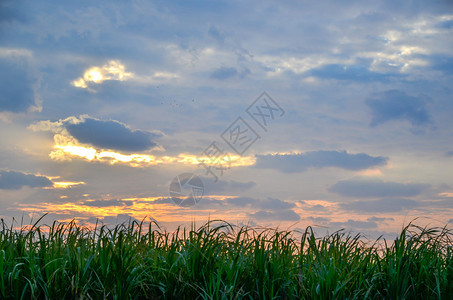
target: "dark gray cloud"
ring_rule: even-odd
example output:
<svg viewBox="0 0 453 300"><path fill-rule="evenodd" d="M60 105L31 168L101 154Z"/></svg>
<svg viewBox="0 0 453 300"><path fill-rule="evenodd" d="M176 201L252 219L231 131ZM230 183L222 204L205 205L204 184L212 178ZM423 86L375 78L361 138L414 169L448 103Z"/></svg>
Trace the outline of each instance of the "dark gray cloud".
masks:
<svg viewBox="0 0 453 300"><path fill-rule="evenodd" d="M0 171L0 189L13 190L17 190L23 187L41 188L46 187L52 187L53 183L48 178L44 176L40 176L13 171Z"/></svg>
<svg viewBox="0 0 453 300"><path fill-rule="evenodd" d="M308 218L304 218L310 221L311 222L315 223L324 224L330 221L332 219L325 217L306 217Z"/></svg>
<svg viewBox="0 0 453 300"><path fill-rule="evenodd" d="M386 73L381 73L370 71L366 66L360 65L351 65L333 64L329 64L312 70L308 72L309 75L321 78L343 80L348 80L361 82L380 81L388 80L390 77L390 75Z"/></svg>
<svg viewBox="0 0 453 300"><path fill-rule="evenodd" d="M453 202L451 198L449 197L446 198L437 200L428 200L420 201L418 202L418 206L425 208L435 208L448 209L452 209L453 207Z"/></svg>
<svg viewBox="0 0 453 300"><path fill-rule="evenodd" d="M322 212L328 211L328 208L324 206L319 204L313 205L309 205L305 203L300 203L303 204L302 209L306 210L304 211Z"/></svg>
<svg viewBox="0 0 453 300"><path fill-rule="evenodd" d="M82 204L86 206L99 207L119 206L127 205L125 206L129 206L133 204L133 201L119 200L113 199L109 199L111 200L92 200L86 201Z"/></svg>
<svg viewBox="0 0 453 300"><path fill-rule="evenodd" d="M311 167L315 168L332 167L336 167L351 170L360 170L378 166L385 165L388 159L380 156L374 157L364 153L352 154L348 153L345 151L322 151L315 151L297 154L256 155L256 163L255 167L260 168L271 168L279 170L285 173L301 172Z"/></svg>
<svg viewBox="0 0 453 300"><path fill-rule="evenodd" d="M372 221L364 221L349 219L348 221L344 222L333 222L329 223L330 226L338 228L338 227L345 228L357 228L364 229L377 228L377 223Z"/></svg>
<svg viewBox="0 0 453 300"><path fill-rule="evenodd" d="M430 61L431 67L435 70L437 70L449 75L453 74L453 56L447 55L432 55L428 57L425 58Z"/></svg>
<svg viewBox="0 0 453 300"><path fill-rule="evenodd" d="M127 214L118 214L116 217L112 216L99 217L99 221L103 224L109 225L124 224L128 224L134 222L139 222L141 221ZM92 223L96 223L96 219L91 217L88 221Z"/></svg>
<svg viewBox="0 0 453 300"><path fill-rule="evenodd" d="M248 214L248 216L257 220L281 221L296 221L300 220L300 216L292 210L290 209L285 209L283 210L271 211L261 210L254 213Z"/></svg>
<svg viewBox="0 0 453 300"><path fill-rule="evenodd" d="M394 218L388 217L378 217L372 216L374 217L371 217L367 219L368 221L379 222L390 221L394 221Z"/></svg>
<svg viewBox="0 0 453 300"><path fill-rule="evenodd" d="M89 144L99 148L117 150L130 152L139 151L144 151L156 146L157 144L151 139L158 136L158 135L148 132L130 129L120 122L107 120L107 121L86 117L80 122L75 124L68 122L66 122L64 126L72 136L82 143Z"/></svg>
<svg viewBox="0 0 453 300"><path fill-rule="evenodd" d="M228 205L232 205L242 207L252 206L257 205L258 202L259 204L259 200L254 198L246 197L237 197L235 198L228 198L226 201Z"/></svg>
<svg viewBox="0 0 453 300"><path fill-rule="evenodd" d="M427 184L407 183L387 182L375 179L371 180L361 179L351 179L349 180L339 181L328 189L331 192L339 194L343 196L351 197L364 198L400 197L407 197L416 196L429 187Z"/></svg>
<svg viewBox="0 0 453 300"><path fill-rule="evenodd" d="M153 204L174 204L174 201L169 197L160 197L162 198L158 198L153 201Z"/></svg>
<svg viewBox="0 0 453 300"><path fill-rule="evenodd" d="M249 216L258 220L268 220L291 221L298 221L301 217L291 209L295 207L295 204L293 203L274 198L269 198L262 200L258 200L247 198L241 200L248 200L250 208L257 209L259 210L254 213L248 214Z"/></svg>
<svg viewBox="0 0 453 300"><path fill-rule="evenodd" d="M203 176L202 180L205 184L204 189L204 195L217 195L220 193L226 193L243 192L252 188L256 186L256 182L252 181L246 182L240 182L232 180L228 181L220 180L214 183L212 178L204 178Z"/></svg>
<svg viewBox="0 0 453 300"><path fill-rule="evenodd" d="M17 13L18 12L12 9L13 5L12 1L10 0L5 0L1 2L0 3L0 23L5 23L12 20L16 19Z"/></svg>
<svg viewBox="0 0 453 300"><path fill-rule="evenodd" d="M243 67L238 70L237 68L231 67L220 67L212 72L210 76L210 78L220 80L224 80L229 79L235 77L243 78L252 72L248 69L249 68Z"/></svg>
<svg viewBox="0 0 453 300"><path fill-rule="evenodd" d="M287 209L295 207L295 204L290 202L279 200L281 199L272 198L268 198L264 200L261 200L259 204L260 208L267 210L276 210Z"/></svg>
<svg viewBox="0 0 453 300"><path fill-rule="evenodd" d="M226 33L222 32L220 29L213 25L211 25L208 31L208 35L214 39L218 42L222 44L224 44L227 36Z"/></svg>
<svg viewBox="0 0 453 300"><path fill-rule="evenodd" d="M251 207L255 209L268 210L282 210L289 209L295 207L294 203L289 202L274 198L269 198L262 200L254 198L248 197L237 197L233 198L228 198L226 201L227 204L242 207Z"/></svg>
<svg viewBox="0 0 453 300"><path fill-rule="evenodd" d="M233 77L235 77L237 74L238 76L238 72L235 68L221 67L220 67L213 72L210 77L214 79L223 80Z"/></svg>
<svg viewBox="0 0 453 300"><path fill-rule="evenodd" d="M0 57L0 112L3 111L17 113L25 112L32 107L36 106L33 87L35 81L30 74L26 64L22 62L23 63L12 62Z"/></svg>
<svg viewBox="0 0 453 300"><path fill-rule="evenodd" d="M370 213L372 212L381 213L400 212L404 210L411 209L419 205L420 204L416 201L408 199L401 199L385 198L385 199L365 201L357 201L350 203L341 204L340 206L344 209L350 211L363 212Z"/></svg>
<svg viewBox="0 0 453 300"><path fill-rule="evenodd" d="M372 112L372 119L370 125L374 127L389 121L400 120L405 120L410 122L414 126L423 126L433 123L432 118L427 109L426 108L427 103L431 101L429 97L422 95L416 97L408 95L404 92L397 90L391 90L377 94L367 99L365 102Z"/></svg>

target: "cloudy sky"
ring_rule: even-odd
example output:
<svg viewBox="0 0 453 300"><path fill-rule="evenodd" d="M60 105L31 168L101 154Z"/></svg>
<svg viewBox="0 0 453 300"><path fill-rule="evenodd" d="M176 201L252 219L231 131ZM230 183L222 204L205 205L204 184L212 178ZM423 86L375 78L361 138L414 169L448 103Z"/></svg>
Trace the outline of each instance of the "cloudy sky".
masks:
<svg viewBox="0 0 453 300"><path fill-rule="evenodd" d="M106 223L122 222L128 218L154 220L169 228L186 222L221 219L234 223L297 229L311 225L331 231L341 228L364 232L370 235L391 234L416 217L418 224L444 225L453 222L453 4L448 1L245 1L83 1L59 3L52 1L5 1L0 6L0 218L29 220L47 213L45 222L75 220L88 225L99 219ZM177 206L172 199L168 189L176 175L190 173L200 177L204 186L203 198L194 206Z"/></svg>

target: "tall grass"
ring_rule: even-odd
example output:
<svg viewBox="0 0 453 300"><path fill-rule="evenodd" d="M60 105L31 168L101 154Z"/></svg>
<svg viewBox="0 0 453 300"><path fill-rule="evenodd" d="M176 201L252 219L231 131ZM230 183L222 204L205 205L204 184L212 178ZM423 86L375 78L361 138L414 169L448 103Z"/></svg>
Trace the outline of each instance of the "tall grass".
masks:
<svg viewBox="0 0 453 300"><path fill-rule="evenodd" d="M236 227L224 222L209 222L198 229L188 229L180 228L174 232L166 232L153 223L148 224L133 222L111 228L100 225L91 230L73 223L54 223L50 226L33 226L16 230L1 220L0 228L0 298L7 299L244 299L453 299L453 252L452 233L446 228L425 228L410 224L405 227L395 241L389 243L383 240L371 245L364 243L360 235L352 236L342 230L318 239L309 226L300 239L296 239L292 232L244 227Z"/></svg>

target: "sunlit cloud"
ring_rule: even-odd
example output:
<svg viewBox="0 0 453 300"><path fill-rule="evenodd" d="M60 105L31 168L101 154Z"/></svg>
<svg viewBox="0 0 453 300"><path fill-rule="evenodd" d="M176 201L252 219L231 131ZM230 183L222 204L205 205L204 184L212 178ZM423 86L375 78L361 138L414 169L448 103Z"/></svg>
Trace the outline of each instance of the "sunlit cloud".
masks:
<svg viewBox="0 0 453 300"><path fill-rule="evenodd" d="M437 194L442 197L444 197L453 198L453 192L445 192L443 193L442 193Z"/></svg>
<svg viewBox="0 0 453 300"><path fill-rule="evenodd" d="M70 161L73 159L82 159L86 161L106 163L111 165L122 164L132 167L146 167L151 165L166 164L193 165L198 165L202 163L209 166L217 166L221 163L223 168L246 166L254 165L256 161L255 157L251 156L241 156L227 152L223 156L214 158L210 157L185 153L181 153L175 156L159 155L155 155L148 153L124 153L120 151L111 149L105 149L91 145L81 143L71 135L67 129L67 123L76 124L83 122L85 117L83 115L80 119L72 117L54 122L47 121L43 121L30 125L28 128L34 131L49 131L54 133L54 142L53 149L48 156L55 161ZM161 147L157 149L163 150Z"/></svg>
<svg viewBox="0 0 453 300"><path fill-rule="evenodd" d="M382 171L379 169L366 169L368 170L359 171L358 174L362 176L377 176L382 175Z"/></svg>
<svg viewBox="0 0 453 300"><path fill-rule="evenodd" d="M104 162L112 165L117 164L125 164L132 167L144 167L152 165L165 164L199 165L202 161L210 165L216 165L216 163L212 161L212 158L183 153L176 156L157 156L149 154L123 154L118 152L110 151L97 150L93 148L79 145L69 145L56 144L53 151L49 155L53 160L62 161L72 160L74 158L80 158L88 161L97 162ZM217 157L218 161L222 161L226 166L230 167L249 166L255 164L256 160L255 157L249 156L242 156L231 154L225 154L225 157Z"/></svg>
<svg viewBox="0 0 453 300"><path fill-rule="evenodd" d="M279 76L284 73L289 71L294 73L299 74L303 73L315 68L328 64L340 63L347 64L353 63L353 60L349 59L345 59L329 58L322 56L318 55L314 55L303 58L264 55L260 56L256 56L254 59L263 65L271 71L266 72L269 77Z"/></svg>
<svg viewBox="0 0 453 300"><path fill-rule="evenodd" d="M51 152L49 155L53 160L61 161L70 160L70 156L75 156L84 158L88 160L92 160L96 158L96 151L94 148L88 147L79 146L71 145L59 145L57 144L53 147L57 149L56 150Z"/></svg>
<svg viewBox="0 0 453 300"><path fill-rule="evenodd" d="M59 182L53 181L54 186L53 187L53 188L58 189L65 189L74 187L82 185L85 185L86 183L81 181L79 182L75 182L63 181Z"/></svg>
<svg viewBox="0 0 453 300"><path fill-rule="evenodd" d="M193 218L208 220L211 216L217 219L240 220L246 221L251 219L246 212L252 212L258 209L264 209L268 211L274 210L285 213L288 209L279 209L278 204L284 204L290 207L295 206L288 202L270 198L262 201L258 199L252 199L255 206L246 208L238 203L245 199L236 196L212 195L208 198L204 198L202 204L194 207L181 207L174 204L170 198L164 197L137 197L118 199L87 199L64 203L56 203L48 202L36 204L20 204L19 209L25 212L32 212L38 216L47 213L56 212L60 215L72 216L75 220L104 219L124 215L128 216L137 220L147 219L151 218L160 222L180 222L187 219L188 214Z"/></svg>
<svg viewBox="0 0 453 300"><path fill-rule="evenodd" d="M95 66L85 71L83 77L78 78L70 83L77 88L88 88L90 83L99 84L106 80L111 80L124 81L134 77L133 73L125 71L125 67L120 61L116 60L111 60L106 64L101 67Z"/></svg>
<svg viewBox="0 0 453 300"><path fill-rule="evenodd" d="M406 73L411 70L411 68L419 66L428 66L428 61L421 58L420 59L420 55L428 54L428 50L420 47L414 46L404 45L395 47L389 46L385 51L377 52L374 51L358 53L358 55L364 58L372 59L372 62L370 66L370 70L376 72L383 72L388 71L389 68L395 69L402 73Z"/></svg>
<svg viewBox="0 0 453 300"><path fill-rule="evenodd" d="M181 215L186 210L177 206L171 202L165 203L160 203L156 200L162 199L162 197L149 197L145 198L129 198L116 201L108 200L82 200L74 202L62 203L43 203L27 205L23 204L19 208L24 211L33 211L34 213L43 214L51 212L57 212L63 215L72 215L76 219L100 218L111 217L115 217L119 215L126 215L139 220L151 217L163 222L173 222L181 220ZM103 202L107 203L104 206Z"/></svg>

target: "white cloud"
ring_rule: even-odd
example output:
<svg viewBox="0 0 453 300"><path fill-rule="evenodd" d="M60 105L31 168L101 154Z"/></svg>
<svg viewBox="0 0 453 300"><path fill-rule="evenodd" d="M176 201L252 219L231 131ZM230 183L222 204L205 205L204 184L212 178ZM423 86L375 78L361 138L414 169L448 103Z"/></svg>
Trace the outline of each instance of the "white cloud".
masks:
<svg viewBox="0 0 453 300"><path fill-rule="evenodd" d="M0 47L0 57L25 57L30 58L33 56L33 52L31 50L23 48L16 48Z"/></svg>

